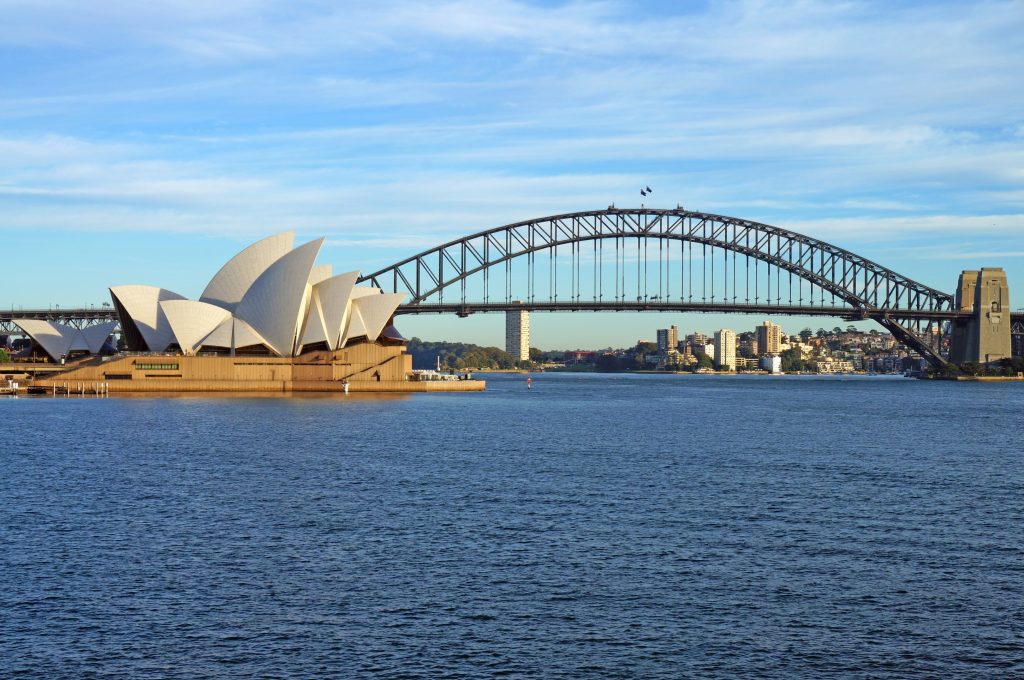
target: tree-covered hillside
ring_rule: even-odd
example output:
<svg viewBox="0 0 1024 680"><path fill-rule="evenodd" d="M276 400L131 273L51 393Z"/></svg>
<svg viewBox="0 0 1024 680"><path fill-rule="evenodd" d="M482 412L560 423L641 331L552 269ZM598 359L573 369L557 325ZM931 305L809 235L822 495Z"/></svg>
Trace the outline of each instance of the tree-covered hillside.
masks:
<svg viewBox="0 0 1024 680"><path fill-rule="evenodd" d="M455 369L507 369L516 368L517 364L513 357L504 351L495 347L482 347L474 344L447 342L427 342L414 337L409 342L407 351L413 356L413 369L436 369L437 357L440 356L442 370Z"/></svg>

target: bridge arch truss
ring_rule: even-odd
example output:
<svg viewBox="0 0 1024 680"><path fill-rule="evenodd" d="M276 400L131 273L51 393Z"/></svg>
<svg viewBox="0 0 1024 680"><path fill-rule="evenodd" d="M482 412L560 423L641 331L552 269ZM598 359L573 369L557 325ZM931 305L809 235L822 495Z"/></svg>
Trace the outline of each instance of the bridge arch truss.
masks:
<svg viewBox="0 0 1024 680"><path fill-rule="evenodd" d="M461 314L512 309L543 310L603 310L747 312L831 316L852 319L874 319L935 365L944 365L941 348L943 325L956 316L951 295L924 285L843 248L786 229L742 219L681 209L609 209L562 214L502 226L453 240L362 277L387 292L407 294L401 313L457 312Z"/></svg>

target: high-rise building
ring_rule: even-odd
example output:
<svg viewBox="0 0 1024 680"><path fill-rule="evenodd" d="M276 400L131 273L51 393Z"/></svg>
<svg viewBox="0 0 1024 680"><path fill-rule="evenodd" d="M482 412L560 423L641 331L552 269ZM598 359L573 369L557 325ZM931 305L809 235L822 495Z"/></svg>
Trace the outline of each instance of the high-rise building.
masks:
<svg viewBox="0 0 1024 680"><path fill-rule="evenodd" d="M720 370L727 367L736 370L736 333L729 329L722 329L714 333L714 357L715 367Z"/></svg>
<svg viewBox="0 0 1024 680"><path fill-rule="evenodd" d="M678 348L678 337L679 331L678 326L673 325L666 329L657 329L657 342L658 350L661 354Z"/></svg>
<svg viewBox="0 0 1024 680"><path fill-rule="evenodd" d="M707 344L710 338L704 334L700 332L695 331L693 334L686 336L686 340L695 344Z"/></svg>
<svg viewBox="0 0 1024 680"><path fill-rule="evenodd" d="M529 312L524 310L506 312L506 352L517 360L524 361L529 360L530 336L530 325Z"/></svg>
<svg viewBox="0 0 1024 680"><path fill-rule="evenodd" d="M781 337L781 327L767 320L765 320L762 325L756 327L757 341L757 351L758 355L776 354L780 351Z"/></svg>

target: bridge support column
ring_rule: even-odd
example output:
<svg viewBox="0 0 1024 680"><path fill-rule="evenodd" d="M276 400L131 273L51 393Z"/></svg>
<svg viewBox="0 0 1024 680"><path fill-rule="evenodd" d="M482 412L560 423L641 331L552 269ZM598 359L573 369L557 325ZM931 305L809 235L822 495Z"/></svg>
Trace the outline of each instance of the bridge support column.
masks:
<svg viewBox="0 0 1024 680"><path fill-rule="evenodd" d="M953 363L986 363L1012 356L1010 305L1007 278L1002 268L983 268L979 270L966 270L961 273L958 284L955 303L958 310L972 313L968 319L953 323L951 341L950 358Z"/></svg>
<svg viewBox="0 0 1024 680"><path fill-rule="evenodd" d="M518 361L529 361L530 337L530 319L528 310L527 309L506 311L506 352Z"/></svg>

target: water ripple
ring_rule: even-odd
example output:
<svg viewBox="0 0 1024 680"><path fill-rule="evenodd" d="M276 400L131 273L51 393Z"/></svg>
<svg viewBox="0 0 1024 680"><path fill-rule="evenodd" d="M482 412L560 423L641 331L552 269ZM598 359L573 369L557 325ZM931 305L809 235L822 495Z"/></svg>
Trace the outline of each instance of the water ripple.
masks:
<svg viewBox="0 0 1024 680"><path fill-rule="evenodd" d="M676 376L537 375L528 393L520 376L495 376L485 394L416 396L408 399L11 399L0 401L5 434L0 464L0 677L356 677L415 678L1000 677L1024 676L1024 469L1019 448L1024 390L1020 385L929 384L899 379L723 379Z"/></svg>

